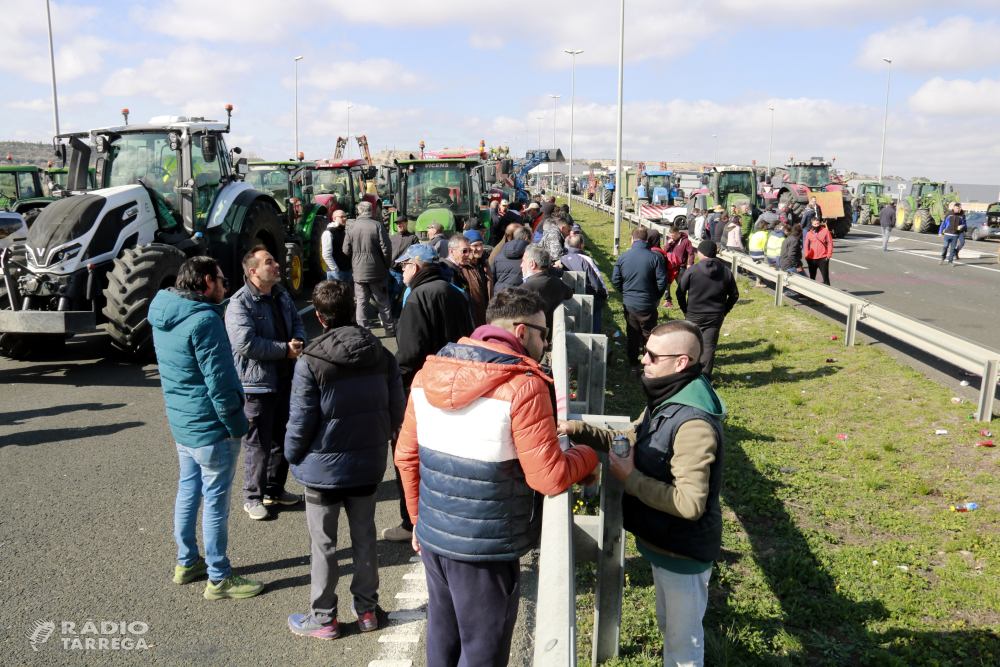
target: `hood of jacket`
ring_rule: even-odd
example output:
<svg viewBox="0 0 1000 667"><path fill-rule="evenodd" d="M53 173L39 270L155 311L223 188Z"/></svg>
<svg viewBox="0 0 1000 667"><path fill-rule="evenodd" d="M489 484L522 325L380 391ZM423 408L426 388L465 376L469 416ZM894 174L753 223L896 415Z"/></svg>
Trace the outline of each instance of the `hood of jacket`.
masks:
<svg viewBox="0 0 1000 667"><path fill-rule="evenodd" d="M723 400L714 390L706 376L702 374L690 382L677 393L662 404L681 404L697 408L721 420L726 415L727 409Z"/></svg>
<svg viewBox="0 0 1000 667"><path fill-rule="evenodd" d="M357 369L373 367L383 355L383 347L380 341L367 329L351 324L327 331L307 346L303 352L304 356L314 357L338 366Z"/></svg>
<svg viewBox="0 0 1000 667"><path fill-rule="evenodd" d="M702 267L701 271L710 279L721 281L725 275L726 265L717 258L705 258L696 263L694 267Z"/></svg>
<svg viewBox="0 0 1000 667"><path fill-rule="evenodd" d="M517 239L505 242L503 246L502 253L508 259L521 259L526 249L531 244L526 240L521 240Z"/></svg>
<svg viewBox="0 0 1000 667"><path fill-rule="evenodd" d="M435 356L428 358L421 372L424 379L424 392L429 403L436 408L447 410L456 410L464 408L509 380L511 374L530 372L549 382L553 381L543 373L539 364L525 355L519 354L506 344L474 340L465 336L456 343L449 343Z"/></svg>
<svg viewBox="0 0 1000 667"><path fill-rule="evenodd" d="M196 312L207 311L214 311L220 318L224 316L224 304L215 304L202 295L192 291L179 289L171 287L160 292L150 307L148 315L148 320L151 326L166 331L170 331Z"/></svg>

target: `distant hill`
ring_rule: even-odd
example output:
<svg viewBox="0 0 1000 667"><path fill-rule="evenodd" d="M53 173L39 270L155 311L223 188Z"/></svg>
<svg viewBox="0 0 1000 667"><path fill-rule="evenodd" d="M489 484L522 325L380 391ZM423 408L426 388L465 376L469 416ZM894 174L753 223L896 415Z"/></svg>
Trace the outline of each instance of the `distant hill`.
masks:
<svg viewBox="0 0 1000 667"><path fill-rule="evenodd" d="M49 160L54 160L52 145L48 143L36 142L0 141L0 159L6 165L8 155L12 156L14 165L33 165L41 167L46 167Z"/></svg>

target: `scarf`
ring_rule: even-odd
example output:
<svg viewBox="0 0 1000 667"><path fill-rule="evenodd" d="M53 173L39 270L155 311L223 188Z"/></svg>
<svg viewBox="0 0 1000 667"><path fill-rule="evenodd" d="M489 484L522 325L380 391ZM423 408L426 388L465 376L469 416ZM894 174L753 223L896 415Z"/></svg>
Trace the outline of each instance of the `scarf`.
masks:
<svg viewBox="0 0 1000 667"><path fill-rule="evenodd" d="M527 357L529 356L518 338L512 333L503 328L490 325L484 325L477 328L470 336L471 339L480 341L500 344L508 347L518 354Z"/></svg>
<svg viewBox="0 0 1000 667"><path fill-rule="evenodd" d="M647 398L647 405L650 416L661 406L702 373L702 366L699 361L679 372L656 378L642 377L642 385Z"/></svg>

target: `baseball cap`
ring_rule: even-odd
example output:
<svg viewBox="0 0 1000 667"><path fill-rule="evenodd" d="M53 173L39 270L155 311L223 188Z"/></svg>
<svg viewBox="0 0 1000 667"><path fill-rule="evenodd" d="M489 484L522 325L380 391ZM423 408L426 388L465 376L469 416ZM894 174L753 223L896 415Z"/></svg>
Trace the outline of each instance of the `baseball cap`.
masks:
<svg viewBox="0 0 1000 667"><path fill-rule="evenodd" d="M532 201L528 206L528 209L536 209L534 210L540 209L540 205L536 202Z"/></svg>
<svg viewBox="0 0 1000 667"><path fill-rule="evenodd" d="M439 257L436 251L427 244L417 243L410 246L405 253L395 260L398 263L404 263L411 260L416 260L429 263L438 261Z"/></svg>

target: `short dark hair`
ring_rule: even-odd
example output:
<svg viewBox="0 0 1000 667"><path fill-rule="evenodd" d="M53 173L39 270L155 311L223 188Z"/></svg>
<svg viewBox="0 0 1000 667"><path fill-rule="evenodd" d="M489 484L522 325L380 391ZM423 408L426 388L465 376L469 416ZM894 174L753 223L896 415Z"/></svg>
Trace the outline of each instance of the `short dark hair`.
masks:
<svg viewBox="0 0 1000 667"><path fill-rule="evenodd" d="M210 275L214 276L218 275L219 265L215 259L207 256L197 256L189 259L182 264L178 272L175 284L176 288L201 293L207 290L208 286L205 276Z"/></svg>
<svg viewBox="0 0 1000 667"><path fill-rule="evenodd" d="M246 278L250 278L249 270L252 268L257 268L257 258L255 257L256 253L263 251L270 252L270 251L265 245L258 243L251 248L243 258L242 263L243 270Z"/></svg>
<svg viewBox="0 0 1000 667"><path fill-rule="evenodd" d="M650 336L655 336L659 337L675 333L688 333L695 337L698 343L699 349L698 359L693 359L692 362L697 364L704 350L704 338L701 329L690 321L677 319L679 320L670 320L658 325L651 331Z"/></svg>
<svg viewBox="0 0 1000 667"><path fill-rule="evenodd" d="M667 232L671 234L680 232L680 228L675 224L672 224Z"/></svg>
<svg viewBox="0 0 1000 667"><path fill-rule="evenodd" d="M518 287L507 287L496 294L490 302L486 314L486 320L489 325L495 322L514 322L546 311L546 304L537 292Z"/></svg>
<svg viewBox="0 0 1000 667"><path fill-rule="evenodd" d="M328 279L317 284L312 293L312 303L326 328L334 328L351 324L355 318L355 301L352 287L343 281L335 279Z"/></svg>
<svg viewBox="0 0 1000 667"><path fill-rule="evenodd" d="M568 222L568 215L562 210L556 210L552 215L553 218L559 221L564 222Z"/></svg>
<svg viewBox="0 0 1000 667"><path fill-rule="evenodd" d="M647 241L648 237L648 230L644 227L636 227L632 232L631 236L633 240Z"/></svg>

